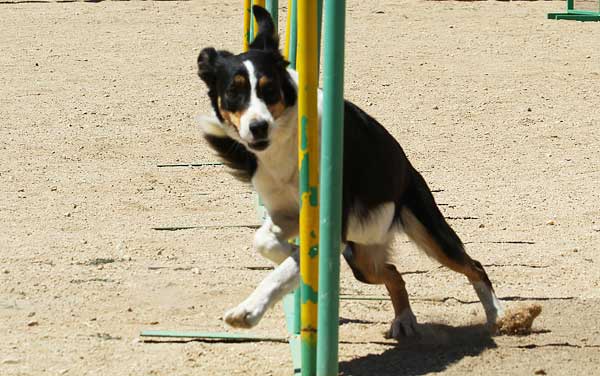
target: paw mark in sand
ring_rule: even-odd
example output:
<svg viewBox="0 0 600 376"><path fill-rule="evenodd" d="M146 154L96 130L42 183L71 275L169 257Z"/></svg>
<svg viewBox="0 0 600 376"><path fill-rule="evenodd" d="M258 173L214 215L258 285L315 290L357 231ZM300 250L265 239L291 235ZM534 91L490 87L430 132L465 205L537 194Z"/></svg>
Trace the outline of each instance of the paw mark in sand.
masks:
<svg viewBox="0 0 600 376"><path fill-rule="evenodd" d="M496 321L497 330L498 334L515 335L525 335L531 332L532 325L535 319L541 313L542 309L540 305L536 304L525 306L520 306L513 308L507 310L504 315Z"/></svg>

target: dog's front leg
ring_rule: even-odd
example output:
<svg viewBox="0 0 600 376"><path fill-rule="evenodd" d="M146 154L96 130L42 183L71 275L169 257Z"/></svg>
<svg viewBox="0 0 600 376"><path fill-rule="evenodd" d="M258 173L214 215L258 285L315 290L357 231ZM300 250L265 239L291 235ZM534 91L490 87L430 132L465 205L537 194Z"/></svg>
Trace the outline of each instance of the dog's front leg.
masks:
<svg viewBox="0 0 600 376"><path fill-rule="evenodd" d="M298 248L296 245L290 244L287 240L297 235L297 215L293 217L276 216L276 223L269 217L267 217L261 227L255 232L253 245L255 249L264 257L268 259L277 265L281 264L285 260Z"/></svg>
<svg viewBox="0 0 600 376"><path fill-rule="evenodd" d="M224 316L224 321L232 327L247 328L255 326L260 320L268 309L297 287L299 282L299 267L298 252L296 249L292 255L279 264L258 286L255 290L249 297L236 307L226 312Z"/></svg>

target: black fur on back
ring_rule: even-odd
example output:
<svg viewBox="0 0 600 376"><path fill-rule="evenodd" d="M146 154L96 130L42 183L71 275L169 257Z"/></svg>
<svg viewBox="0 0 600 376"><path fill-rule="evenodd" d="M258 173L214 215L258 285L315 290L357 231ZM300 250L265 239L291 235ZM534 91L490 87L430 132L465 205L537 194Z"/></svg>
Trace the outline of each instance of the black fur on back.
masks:
<svg viewBox="0 0 600 376"><path fill-rule="evenodd" d="M344 108L344 157L342 215L342 239L346 242L348 216L353 213L356 218L366 219L372 214L371 210L387 202L393 202L395 206L394 223L402 224L401 214L402 208L408 208L430 233L448 257L457 261L464 257L463 245L460 239L448 224L438 208L426 182L410 163L400 145L380 123L352 103L345 101Z"/></svg>
<svg viewBox="0 0 600 376"><path fill-rule="evenodd" d="M346 241L347 220L350 214L354 214L358 218L366 218L371 210L380 205L387 202L397 202L403 195L409 183L409 172L412 168L399 144L385 129L382 125L351 102L345 100L344 107L344 157L342 213L343 222L342 226L343 230L342 237Z"/></svg>

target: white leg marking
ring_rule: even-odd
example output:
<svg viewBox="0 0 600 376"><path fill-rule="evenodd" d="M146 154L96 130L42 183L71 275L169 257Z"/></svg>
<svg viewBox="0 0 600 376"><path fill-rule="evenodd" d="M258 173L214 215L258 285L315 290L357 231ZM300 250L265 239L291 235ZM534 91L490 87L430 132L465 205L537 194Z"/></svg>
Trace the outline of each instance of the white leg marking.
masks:
<svg viewBox="0 0 600 376"><path fill-rule="evenodd" d="M290 256L296 247L286 241L280 240L284 235L282 229L278 226L274 224L270 218L266 218L262 226L256 231L254 238L254 247L261 255L278 265Z"/></svg>
<svg viewBox="0 0 600 376"><path fill-rule="evenodd" d="M224 318L225 322L233 327L244 328L249 328L255 326L260 320L268 309L297 287L299 282L299 270L298 253L296 252L290 257L289 257L278 266L263 280L249 297L236 307L226 312Z"/></svg>
<svg viewBox="0 0 600 376"><path fill-rule="evenodd" d="M502 305L496 296L493 290L489 288L489 286L482 281L474 282L472 284L483 306L485 311L488 324L494 325L499 317L503 315L503 309Z"/></svg>
<svg viewBox="0 0 600 376"><path fill-rule="evenodd" d="M399 315L395 317L391 324L390 330L386 333L385 337L388 338L401 339L407 337L413 337L417 335L417 321L415 316L411 309L412 308L405 308Z"/></svg>
<svg viewBox="0 0 600 376"><path fill-rule="evenodd" d="M358 216L355 212L350 213L348 218L347 233L347 239L354 242L362 244L385 244L391 238L391 228L395 210L395 204L392 202L386 202L369 211L368 215L363 217Z"/></svg>

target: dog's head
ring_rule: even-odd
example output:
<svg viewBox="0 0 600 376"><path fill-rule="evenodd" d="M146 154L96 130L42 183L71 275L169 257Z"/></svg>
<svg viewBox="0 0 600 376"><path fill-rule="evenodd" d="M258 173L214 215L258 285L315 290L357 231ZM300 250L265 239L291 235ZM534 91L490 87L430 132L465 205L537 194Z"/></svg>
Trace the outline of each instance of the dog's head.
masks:
<svg viewBox="0 0 600 376"><path fill-rule="evenodd" d="M202 50L198 58L198 74L208 87L208 93L216 115L227 133L240 141L253 151L261 151L266 149L272 141L272 133L277 126L276 121L287 109L296 103L296 88L286 69L289 63L285 60L279 51L279 39L269 13L263 8L254 5L253 10L258 26L258 32L248 51L238 55L225 51L218 51L211 47Z"/></svg>

